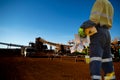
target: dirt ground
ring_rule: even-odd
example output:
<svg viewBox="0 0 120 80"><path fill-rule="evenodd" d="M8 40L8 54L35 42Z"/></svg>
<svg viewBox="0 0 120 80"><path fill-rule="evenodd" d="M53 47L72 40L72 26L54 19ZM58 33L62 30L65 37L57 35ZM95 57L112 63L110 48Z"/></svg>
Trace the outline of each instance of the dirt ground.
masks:
<svg viewBox="0 0 120 80"><path fill-rule="evenodd" d="M48 58L32 58L26 57L28 58L22 57L0 57L0 80L90 80L89 68L89 64L84 63L86 62L81 61L75 62L75 58L66 57L60 58L55 58L52 60L51 60ZM115 72L117 80L120 80L120 62L114 62Z"/></svg>

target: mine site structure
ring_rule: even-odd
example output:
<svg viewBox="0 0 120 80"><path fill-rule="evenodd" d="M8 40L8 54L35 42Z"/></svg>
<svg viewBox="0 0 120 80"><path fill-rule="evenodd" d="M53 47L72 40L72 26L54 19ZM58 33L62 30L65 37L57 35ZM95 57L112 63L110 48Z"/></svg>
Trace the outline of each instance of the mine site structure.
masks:
<svg viewBox="0 0 120 80"><path fill-rule="evenodd" d="M27 52L27 48L30 48L30 46L21 45L17 44L8 43L0 42L1 45L6 45L8 50L10 48L11 50L11 47L15 47L20 48L21 55L26 56Z"/></svg>
<svg viewBox="0 0 120 80"><path fill-rule="evenodd" d="M6 47L8 48L12 46L17 47L23 47L25 45L21 45L9 43L0 42L0 44L8 46Z"/></svg>
<svg viewBox="0 0 120 80"><path fill-rule="evenodd" d="M67 50L71 47L68 45L57 43L51 42L44 39L40 37L36 38L35 37L35 42L30 42L28 46L15 44L10 43L6 43L0 42L0 44L5 45L8 47L6 48L16 47L21 49L21 55L26 56L24 57L34 55L34 53L37 53L42 54L43 52L46 53L50 53L52 50L52 54L54 52L56 54L62 53L63 54L67 51L69 51ZM52 48L54 45L55 49L53 50ZM50 49L48 49L48 44L50 47Z"/></svg>
<svg viewBox="0 0 120 80"><path fill-rule="evenodd" d="M113 57L113 61L120 61L120 40L114 39L111 43L111 50Z"/></svg>
<svg viewBox="0 0 120 80"><path fill-rule="evenodd" d="M58 43L54 43L54 42L47 41L40 37L36 38L36 40L34 46L37 51L43 51L47 49L49 49L44 46L49 45L50 46L50 50L52 50L53 45L55 48L55 52L57 53L61 52L59 53L66 53L64 52L68 51L71 46L69 45L62 44Z"/></svg>
<svg viewBox="0 0 120 80"><path fill-rule="evenodd" d="M42 53L42 56L47 55L52 55L50 54L54 55L58 54L56 55L66 55L66 53L70 53L69 55L71 55L70 49L70 48L74 46L75 43L74 40L68 41L68 45L64 44L56 43L48 41L40 37L36 37L38 38L35 38L35 42L30 42L29 45L25 46L27 45L23 45L8 43L0 42L1 45L6 45L7 47L7 49L13 47L17 47L16 49L18 48L20 52L20 54L24 56L25 57L33 55L33 56L37 53L41 55ZM115 61L120 61L120 40L116 39L114 39L111 43L111 50L114 57L113 57ZM77 53L78 55L82 55L82 53ZM48 44L50 47L50 49L48 49ZM52 47L55 47L53 50ZM84 53L84 50L83 51Z"/></svg>

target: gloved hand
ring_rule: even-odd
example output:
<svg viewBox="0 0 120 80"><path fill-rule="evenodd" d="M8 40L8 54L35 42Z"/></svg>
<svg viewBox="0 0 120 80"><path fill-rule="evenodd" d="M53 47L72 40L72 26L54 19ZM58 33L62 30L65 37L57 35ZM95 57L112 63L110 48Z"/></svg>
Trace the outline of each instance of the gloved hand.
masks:
<svg viewBox="0 0 120 80"><path fill-rule="evenodd" d="M86 36L84 29L80 27L78 31L78 35L83 38L87 37Z"/></svg>
<svg viewBox="0 0 120 80"><path fill-rule="evenodd" d="M97 32L95 28L96 27L92 28L90 27L96 26L96 23L92 22L94 21L88 20L84 22L83 22L78 31L79 36L83 38L86 38L87 35L92 35L94 31L95 34Z"/></svg>

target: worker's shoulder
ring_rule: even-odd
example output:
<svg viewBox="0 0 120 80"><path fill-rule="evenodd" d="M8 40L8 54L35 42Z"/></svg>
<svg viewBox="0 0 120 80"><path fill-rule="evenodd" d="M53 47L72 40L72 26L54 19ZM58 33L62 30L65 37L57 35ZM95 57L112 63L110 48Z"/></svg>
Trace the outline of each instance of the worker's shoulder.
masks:
<svg viewBox="0 0 120 80"><path fill-rule="evenodd" d="M109 2L109 0L96 0L97 3L104 3Z"/></svg>
<svg viewBox="0 0 120 80"><path fill-rule="evenodd" d="M101 6L107 5L111 5L110 1L108 0L96 0L95 4L98 5L103 5Z"/></svg>
<svg viewBox="0 0 120 80"><path fill-rule="evenodd" d="M96 0L95 3L96 5L100 5L101 3L101 5L105 2L102 0Z"/></svg>

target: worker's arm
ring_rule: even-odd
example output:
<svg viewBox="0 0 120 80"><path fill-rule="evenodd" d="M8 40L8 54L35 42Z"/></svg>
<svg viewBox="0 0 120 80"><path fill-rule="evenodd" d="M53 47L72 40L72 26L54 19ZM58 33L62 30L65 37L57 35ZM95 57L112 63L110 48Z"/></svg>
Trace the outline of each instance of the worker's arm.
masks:
<svg viewBox="0 0 120 80"><path fill-rule="evenodd" d="M91 36L95 34L96 32L97 34L97 30L95 26L90 26L92 27L89 27L85 29L85 33L87 36Z"/></svg>
<svg viewBox="0 0 120 80"><path fill-rule="evenodd" d="M90 16L90 20L97 24L98 24L100 20L100 16L102 15L103 8L103 4L101 0L96 0L96 1L93 6L91 12Z"/></svg>
<svg viewBox="0 0 120 80"><path fill-rule="evenodd" d="M90 36L96 33L97 33L97 31L95 27L96 25L93 21L89 20L88 20L84 22L83 23L80 27L78 31L79 36L85 38L88 34Z"/></svg>

